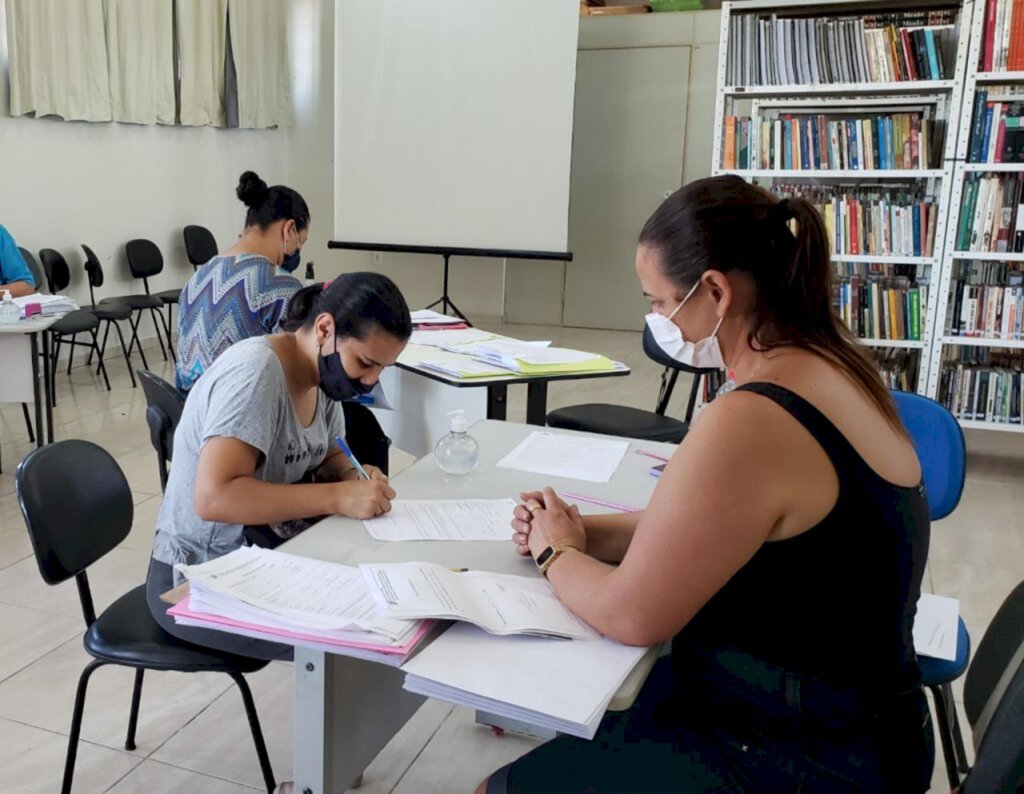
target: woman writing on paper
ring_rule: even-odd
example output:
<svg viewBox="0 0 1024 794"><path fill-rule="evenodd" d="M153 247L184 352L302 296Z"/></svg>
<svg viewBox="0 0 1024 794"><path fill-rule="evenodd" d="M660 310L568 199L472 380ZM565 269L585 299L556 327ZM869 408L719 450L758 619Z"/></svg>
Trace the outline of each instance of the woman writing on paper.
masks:
<svg viewBox="0 0 1024 794"><path fill-rule="evenodd" d="M632 710L606 717L593 743L560 737L495 773L479 792L857 791L910 793L928 790L934 756L932 732L911 635L928 546L929 521L918 458L876 369L832 309L830 247L820 214L804 199L780 200L734 176L700 180L677 191L652 215L640 235L635 269L652 309L647 322L663 350L687 364L728 370L731 388L707 407L668 463L645 512L584 519L549 489L526 495L512 522L519 553L533 555L566 605L603 634L640 646L672 640L672 656L660 661Z"/></svg>
<svg viewBox="0 0 1024 794"><path fill-rule="evenodd" d="M269 525L282 539L293 535L306 517L337 514L366 519L387 512L395 493L379 470L369 466L370 480L363 479L334 441L346 433L340 402L373 387L383 368L394 363L411 335L410 311L397 287L386 277L371 273L352 273L337 278L328 286L316 285L299 290L289 304L282 326L292 331L240 341L217 358L192 389L175 436L174 459L158 519L146 595L154 617L168 632L189 641L257 658L290 657L291 648L211 631L175 625L158 596L177 583L172 568L177 563L194 564L224 555L242 545L245 525ZM312 471L315 482L295 484Z"/></svg>

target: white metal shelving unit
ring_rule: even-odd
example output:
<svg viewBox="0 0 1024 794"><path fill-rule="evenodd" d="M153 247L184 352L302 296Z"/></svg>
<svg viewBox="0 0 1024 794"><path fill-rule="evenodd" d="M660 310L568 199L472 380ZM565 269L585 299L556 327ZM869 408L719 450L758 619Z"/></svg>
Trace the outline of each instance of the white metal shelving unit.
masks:
<svg viewBox="0 0 1024 794"><path fill-rule="evenodd" d="M949 335L951 289L953 285L953 271L957 263L965 260L995 262L1024 262L1024 253L1002 253L959 251L956 247L966 175L973 173L1024 173L1024 163L968 163L968 159L975 98L979 87L985 90L994 85L1024 85L1024 71L980 72L986 9L985 0L975 0L964 8L970 8L969 44L961 98L960 124L955 136L957 143L955 155L948 227L937 289L933 302L936 312L934 340L932 346L926 394L938 400L945 348L965 346L1006 350L1024 349L1024 340ZM1005 422L958 419L963 428L1016 432L1024 432L1024 426ZM996 97L990 93L989 101L1008 99L1002 96ZM1024 94L1012 97L1024 102Z"/></svg>
<svg viewBox="0 0 1024 794"><path fill-rule="evenodd" d="M722 4L712 170L715 175L732 173L748 180L805 180L820 184L899 181L924 183L928 195L933 196L938 212L933 256L921 257L836 254L833 258L834 263L880 263L917 265L922 279L928 281L928 304L922 307L922 340L862 339L865 346L920 350L916 390L923 394L928 387L936 325L937 285L936 272L945 250L957 138L953 122L961 108L962 89L965 83L972 2L922 2L915 0L894 3L881 0L727 0ZM858 13L885 13L933 9L958 8L957 45L952 79L918 81L751 86L728 84L730 18L742 14L776 14L780 16L846 16ZM752 120L763 109L790 108L803 111L834 112L836 107L881 109L885 107L933 106L936 130L943 128L941 168L880 170L830 170L722 169L724 120L729 115L745 115L734 111L737 104L750 102ZM753 131L750 146L752 158L757 150Z"/></svg>

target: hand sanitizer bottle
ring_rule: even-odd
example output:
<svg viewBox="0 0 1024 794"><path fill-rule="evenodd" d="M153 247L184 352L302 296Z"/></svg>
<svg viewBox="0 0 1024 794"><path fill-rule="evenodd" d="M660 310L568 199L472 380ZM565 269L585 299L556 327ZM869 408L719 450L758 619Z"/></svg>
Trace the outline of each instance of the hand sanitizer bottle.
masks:
<svg viewBox="0 0 1024 794"><path fill-rule="evenodd" d="M11 294L9 290L4 290L2 302L0 302L0 324L6 325L18 323L20 317L20 310L14 302Z"/></svg>
<svg viewBox="0 0 1024 794"><path fill-rule="evenodd" d="M451 418L451 431L440 439L435 446L434 454L440 468L448 474L457 475L467 474L477 466L479 451L479 443L467 433L468 424L463 410L459 409L447 413Z"/></svg>
<svg viewBox="0 0 1024 794"><path fill-rule="evenodd" d="M310 286L316 282L314 267L314 263L310 260L306 265L304 281L304 286Z"/></svg>

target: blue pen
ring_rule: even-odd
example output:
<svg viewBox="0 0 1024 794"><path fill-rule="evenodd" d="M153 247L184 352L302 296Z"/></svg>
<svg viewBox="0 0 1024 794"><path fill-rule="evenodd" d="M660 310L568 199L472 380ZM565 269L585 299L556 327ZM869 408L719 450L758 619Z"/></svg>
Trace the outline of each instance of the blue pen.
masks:
<svg viewBox="0 0 1024 794"><path fill-rule="evenodd" d="M362 477L368 480L371 478L356 458L347 444L344 439L339 436L335 439L340 448L352 463Z"/></svg>

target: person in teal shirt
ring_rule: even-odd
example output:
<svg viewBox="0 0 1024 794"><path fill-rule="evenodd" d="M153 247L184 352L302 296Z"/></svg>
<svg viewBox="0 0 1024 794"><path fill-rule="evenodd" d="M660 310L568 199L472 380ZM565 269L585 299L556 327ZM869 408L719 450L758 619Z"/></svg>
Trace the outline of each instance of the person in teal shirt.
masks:
<svg viewBox="0 0 1024 794"><path fill-rule="evenodd" d="M4 226L0 225L0 295L4 289L9 290L14 298L34 293L36 285L32 274L27 264L21 254L13 238Z"/></svg>

